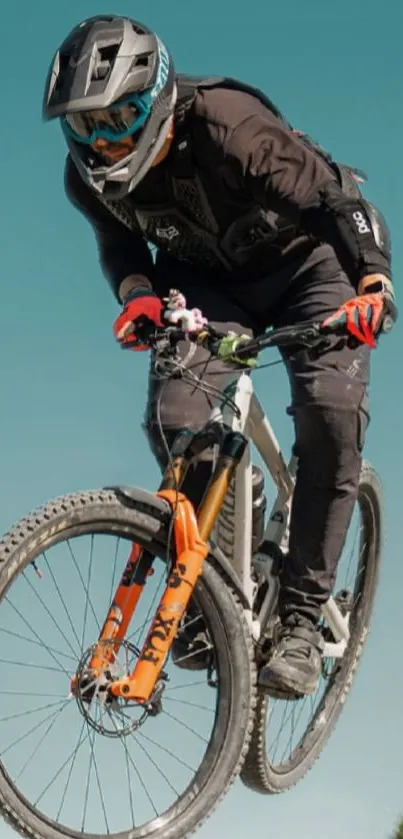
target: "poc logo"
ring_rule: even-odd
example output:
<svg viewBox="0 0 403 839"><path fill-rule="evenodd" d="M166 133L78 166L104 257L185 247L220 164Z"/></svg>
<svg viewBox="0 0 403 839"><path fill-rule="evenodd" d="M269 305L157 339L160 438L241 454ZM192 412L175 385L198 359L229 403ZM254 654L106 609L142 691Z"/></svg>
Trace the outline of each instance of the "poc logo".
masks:
<svg viewBox="0 0 403 839"><path fill-rule="evenodd" d="M353 213L353 218L359 233L362 234L371 232L367 222L362 212L361 211L357 211Z"/></svg>
<svg viewBox="0 0 403 839"><path fill-rule="evenodd" d="M160 227L156 227L156 235L161 239L165 239L171 241L176 237L180 235L179 230L172 225L164 228Z"/></svg>

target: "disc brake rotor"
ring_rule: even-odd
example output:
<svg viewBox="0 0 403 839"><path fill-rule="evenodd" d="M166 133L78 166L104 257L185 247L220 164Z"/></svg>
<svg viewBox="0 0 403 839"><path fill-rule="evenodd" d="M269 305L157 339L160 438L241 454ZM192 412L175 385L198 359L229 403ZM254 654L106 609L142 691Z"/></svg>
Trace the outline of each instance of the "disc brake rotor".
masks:
<svg viewBox="0 0 403 839"><path fill-rule="evenodd" d="M139 657L139 649L127 641L121 641L118 655L101 670L96 673L87 667L94 654L95 646L91 647L83 654L72 682L72 692L80 712L88 724L104 737L121 738L127 736L144 724L148 717L158 715L162 710L162 696L168 676L163 673L157 684L151 700L146 704L140 704L111 694L110 688L113 683L128 676L131 669L129 661Z"/></svg>

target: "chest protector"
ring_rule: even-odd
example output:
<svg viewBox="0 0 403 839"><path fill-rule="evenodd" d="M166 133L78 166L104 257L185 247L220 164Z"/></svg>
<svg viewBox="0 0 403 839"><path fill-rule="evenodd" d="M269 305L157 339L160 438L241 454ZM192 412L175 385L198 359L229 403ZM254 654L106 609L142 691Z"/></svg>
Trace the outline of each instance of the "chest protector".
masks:
<svg viewBox="0 0 403 839"><path fill-rule="evenodd" d="M195 263L206 268L239 271L255 264L262 267L298 235L298 230L284 218L266 208L252 205L235 213L234 220L225 229L221 229L206 194L198 168L193 159L186 117L192 106L198 90L217 87L244 92L255 97L279 119L313 151L321 156L328 166L335 172L344 193L352 197L360 196L359 184L365 181L365 174L356 169L334 161L330 154L306 134L293 129L273 102L257 88L228 77L214 77L206 78L178 75L178 97L175 112L175 139L170 153L169 184L162 204L160 200L136 200L138 189L119 202L97 196L113 215L133 232L141 233L147 241L178 259Z"/></svg>

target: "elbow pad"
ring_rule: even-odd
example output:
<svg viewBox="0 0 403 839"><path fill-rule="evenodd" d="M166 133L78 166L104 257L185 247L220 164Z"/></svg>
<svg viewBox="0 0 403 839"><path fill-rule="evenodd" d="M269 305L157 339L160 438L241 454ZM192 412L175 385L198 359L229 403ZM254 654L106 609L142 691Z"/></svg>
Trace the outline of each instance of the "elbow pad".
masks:
<svg viewBox="0 0 403 839"><path fill-rule="evenodd" d="M370 202L362 197L347 197L334 182L321 189L317 206L306 211L309 218L309 227L315 234L332 245L344 268L356 283L366 274L381 273L391 279L391 244L389 231L384 215Z"/></svg>
<svg viewBox="0 0 403 839"><path fill-rule="evenodd" d="M378 208L366 199L361 199L361 203L363 204L368 216L369 221L377 248L380 253L388 262L390 265L391 259L391 243L390 232L384 216Z"/></svg>

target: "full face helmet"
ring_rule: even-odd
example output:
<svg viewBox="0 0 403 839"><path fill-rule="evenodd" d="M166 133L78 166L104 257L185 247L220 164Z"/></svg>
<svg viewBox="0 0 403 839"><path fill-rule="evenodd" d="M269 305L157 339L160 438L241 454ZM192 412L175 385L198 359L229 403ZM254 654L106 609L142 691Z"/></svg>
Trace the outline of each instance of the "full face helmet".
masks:
<svg viewBox="0 0 403 839"><path fill-rule="evenodd" d="M158 36L142 24L129 18L104 15L85 20L73 29L56 52L48 75L43 104L44 120L59 118L73 160L83 179L97 192L108 198L119 199L130 193L147 173L164 145L170 131L177 93L174 68L170 54ZM108 161L93 148L100 139L112 143L118 143L128 138L133 138L126 155L117 161Z"/></svg>

